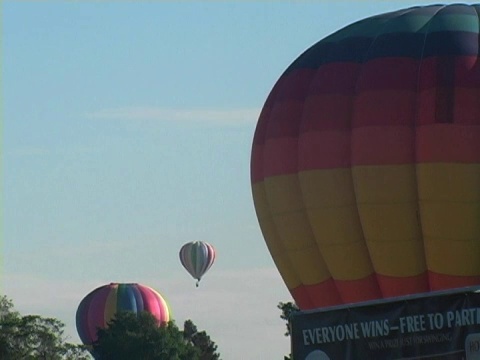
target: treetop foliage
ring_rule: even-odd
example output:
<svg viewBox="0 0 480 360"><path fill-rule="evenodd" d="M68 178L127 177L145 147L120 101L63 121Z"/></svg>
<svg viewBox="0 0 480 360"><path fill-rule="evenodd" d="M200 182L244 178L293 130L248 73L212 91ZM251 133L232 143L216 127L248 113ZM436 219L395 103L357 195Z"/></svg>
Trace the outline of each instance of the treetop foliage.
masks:
<svg viewBox="0 0 480 360"><path fill-rule="evenodd" d="M45 318L38 315L29 315L23 316L14 309L12 301L5 296L0 296L0 359L5 360L35 360L39 359L44 360L90 360L91 358L84 346L68 343L64 331L64 324L59 320L52 318Z"/></svg>
<svg viewBox="0 0 480 360"><path fill-rule="evenodd" d="M217 347L205 332L198 332L196 327L191 320L186 320L183 332L177 326L173 320L164 326L158 327L155 319L149 312L142 312L137 316L130 312L121 312L116 314L115 318L109 323L107 328L98 331L98 339L93 345L93 351L96 358L103 360L130 360L134 359L151 360L220 360L220 355L216 352Z"/></svg>

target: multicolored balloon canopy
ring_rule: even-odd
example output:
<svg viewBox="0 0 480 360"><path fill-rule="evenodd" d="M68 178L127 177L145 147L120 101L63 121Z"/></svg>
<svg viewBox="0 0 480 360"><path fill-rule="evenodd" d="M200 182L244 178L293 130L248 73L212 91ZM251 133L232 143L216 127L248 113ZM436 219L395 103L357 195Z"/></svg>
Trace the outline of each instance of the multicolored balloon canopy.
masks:
<svg viewBox="0 0 480 360"><path fill-rule="evenodd" d="M268 97L259 118L254 138L251 159L251 175L253 198L260 226L272 257L295 301L303 309L308 309L480 284L480 64L479 53L480 5L455 4L414 7L371 17L352 24L319 41L296 59L280 77Z"/></svg>
<svg viewBox="0 0 480 360"><path fill-rule="evenodd" d="M214 247L207 242L199 241L193 241L183 245L179 253L180 260L185 269L189 272L192 277L197 280L196 286L198 287L198 284L204 274L208 271L215 261L216 253Z"/></svg>
<svg viewBox="0 0 480 360"><path fill-rule="evenodd" d="M76 314L76 325L79 336L82 342L86 345L91 345L97 338L97 328L106 328L109 321L114 318L115 313L122 311L131 311L135 313L146 311L150 313L157 319L159 326L166 323L170 320L170 314L168 306L163 297L156 291L150 287L144 285L133 283L110 283L110 284L99 287L88 294L79 304Z"/></svg>

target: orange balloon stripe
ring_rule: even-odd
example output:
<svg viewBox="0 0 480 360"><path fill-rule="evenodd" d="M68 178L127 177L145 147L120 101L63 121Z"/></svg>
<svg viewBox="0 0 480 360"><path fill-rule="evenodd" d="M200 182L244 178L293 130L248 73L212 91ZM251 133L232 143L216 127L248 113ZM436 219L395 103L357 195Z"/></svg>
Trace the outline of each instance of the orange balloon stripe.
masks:
<svg viewBox="0 0 480 360"><path fill-rule="evenodd" d="M301 285L292 289L289 289L292 296L295 301L296 304L300 309L305 310L313 309L315 308L312 302L312 299L307 291L307 286L305 285Z"/></svg>
<svg viewBox="0 0 480 360"><path fill-rule="evenodd" d="M341 295L342 301L344 303L352 303L371 300L381 298L382 294L378 285L375 273L371 275L363 279L355 280L336 280L335 283Z"/></svg>
<svg viewBox="0 0 480 360"><path fill-rule="evenodd" d="M434 69L434 60L423 60L421 68L422 73L420 93L416 95L416 88L404 90L396 88L361 91L355 96L355 111L352 125L352 162L357 165L366 164L395 164L413 161L412 155L417 145L417 161L424 162L423 156L434 150L441 150L448 156L467 161L472 157L479 157L480 140L475 136L477 148L471 152L455 145L453 153L445 144L432 148L428 137L423 141L422 127L417 128L417 134L413 133L414 122L421 124L435 123L435 111L436 91L440 91L429 78ZM264 135L264 141L268 143L268 152L278 154L284 141L290 143L289 150L282 152L283 164L272 164L264 175L269 176L296 172L296 159L303 157L298 155L294 138L300 131L299 148L310 148L309 144L318 136L322 136L325 141L324 147L326 151L315 154L323 154L315 161L320 162L325 159L322 167L341 167L346 165L349 157L343 156L334 163L336 152L328 151L330 134L332 144L339 135L334 130L343 130L346 135L351 133L344 128L349 125L343 119L348 119L350 105L353 100L352 96L340 90L338 94L323 94L320 89L315 89L315 82L322 78L321 74L314 74L310 71L302 70L294 70L283 79L282 84L288 83L288 92L277 91L279 100L273 108L269 109L268 117L276 118L275 127L270 126ZM455 124L478 124L480 120L480 91L461 88L470 85L471 79L467 76L480 77L478 67L468 73L463 67L458 69L460 82L455 89L455 95L453 107ZM410 142L411 146L395 147L405 136L420 137L417 144ZM378 134L372 138L367 133L370 126L389 118L389 127L382 126L370 132ZM465 135L456 134L462 130L455 130L452 125L453 138L448 142L461 145ZM301 95L310 80L312 94L302 99ZM314 168L306 159L300 170ZM295 77L302 71L301 81L292 82ZM394 127L395 124L407 126L403 129ZM363 149L367 154L359 154L357 149ZM314 111L316 107L322 107L322 112ZM377 141L366 148L361 146ZM381 72L381 61L376 69ZM378 160L374 154L384 156ZM384 65L386 69L391 73L391 68ZM360 78L358 87L362 88ZM374 156L365 156L370 152ZM474 129L467 129L467 134ZM317 130L326 132L319 134ZM336 64L329 64L330 68ZM327 110L333 106L332 111ZM433 139L437 134L432 134Z"/></svg>
<svg viewBox="0 0 480 360"><path fill-rule="evenodd" d="M421 163L434 162L439 162L480 163L480 116L478 119L478 126L463 126L447 124L438 124L431 126L423 126L418 128L417 133L417 162ZM480 97L478 101L480 105Z"/></svg>
<svg viewBox="0 0 480 360"><path fill-rule="evenodd" d="M319 307L333 306L339 303L352 303L380 298L387 298L419 293L442 290L461 287L473 286L480 283L480 276L456 276L441 274L429 271L418 276L405 278L386 276L377 274L361 280L355 281L334 281L331 279L320 284L312 285L302 285L290 290L292 296L296 301L297 305L302 309L313 309ZM382 289L382 295L379 294L378 287L375 286L376 282L373 278L375 275ZM336 287L342 295L342 302L336 297L337 292L331 287Z"/></svg>
<svg viewBox="0 0 480 360"><path fill-rule="evenodd" d="M429 292L429 277L433 287L432 290L439 290L462 286L471 286L480 283L480 277L459 277L437 274L430 272L413 277L402 278L373 274L367 278L354 281L334 281L330 279L322 283L314 285L302 285L290 290L292 296L296 301L298 306L303 309L311 309L321 307L332 306L341 303L352 303L371 300L379 298L387 298L417 293ZM336 288L341 294L341 301L337 296ZM377 279L382 289L382 295L377 284L377 283Z"/></svg>
<svg viewBox="0 0 480 360"><path fill-rule="evenodd" d="M351 127L353 131L360 128L375 126L386 127L382 120L387 119L390 121L388 127L405 126L413 127L415 116L415 107L417 102L415 89L408 90L391 88L392 89L384 89L373 91L361 92L357 94L354 99L354 110L352 117Z"/></svg>
<svg viewBox="0 0 480 360"><path fill-rule="evenodd" d="M351 122L352 104L353 96L350 94L338 93L327 93L319 92L310 95L305 99L304 106L304 111L302 115L302 122L300 131L300 135L322 132L341 131L349 131Z"/></svg>
<svg viewBox="0 0 480 360"><path fill-rule="evenodd" d="M352 154L351 160L352 166L365 165L395 165L413 163L415 158L414 151L415 133L412 128L404 126L393 126L389 127L381 126L360 128L352 130L351 142Z"/></svg>
<svg viewBox="0 0 480 360"><path fill-rule="evenodd" d="M408 127L375 127L355 129L352 133L352 159L350 160L350 148L347 144L350 140L350 133L345 131L327 132L318 132L303 134L299 141L294 138L284 138L270 139L266 147L254 146L252 153L252 158L265 157L271 159L268 163L252 160L256 170L252 168L252 174L260 174L251 180L259 181L263 178L283 174L289 174L312 169L332 168L349 166L350 161L352 165L387 165L412 163L445 162L480 163L480 126L463 126L447 124L435 124L437 125L418 127L416 131ZM301 153L299 165L297 150Z"/></svg>
<svg viewBox="0 0 480 360"><path fill-rule="evenodd" d="M386 298L406 295L427 292L430 290L429 281L428 276L426 272L417 276L405 277L399 277L389 276L377 274L377 279L380 286L382 290L383 297Z"/></svg>
<svg viewBox="0 0 480 360"><path fill-rule="evenodd" d="M346 168L350 167L350 142L351 136L349 131L339 131L317 132L312 132L304 133L299 139L298 151L300 155L299 157L298 170L303 171L317 169L321 169Z"/></svg>
<svg viewBox="0 0 480 360"><path fill-rule="evenodd" d="M269 159L269 161L263 164L263 170L264 178L278 175L295 174L298 170L298 156L297 152L298 144L298 139L295 137L284 137L280 138L276 138L268 139L263 149L265 159Z"/></svg>
<svg viewBox="0 0 480 360"><path fill-rule="evenodd" d="M341 303L334 281L331 278L321 283L313 285L302 285L292 289L290 291L298 306L302 309L312 309L320 307L331 306Z"/></svg>
<svg viewBox="0 0 480 360"><path fill-rule="evenodd" d="M442 290L454 288L458 288L472 286L477 286L480 282L480 276L456 276L436 273L429 270L428 275L430 286L432 291Z"/></svg>
<svg viewBox="0 0 480 360"><path fill-rule="evenodd" d="M251 180L252 184L255 184L259 182L263 181L264 177L263 170L263 161L264 157L263 150L264 147L262 143L262 145L253 145L252 149L251 162Z"/></svg>

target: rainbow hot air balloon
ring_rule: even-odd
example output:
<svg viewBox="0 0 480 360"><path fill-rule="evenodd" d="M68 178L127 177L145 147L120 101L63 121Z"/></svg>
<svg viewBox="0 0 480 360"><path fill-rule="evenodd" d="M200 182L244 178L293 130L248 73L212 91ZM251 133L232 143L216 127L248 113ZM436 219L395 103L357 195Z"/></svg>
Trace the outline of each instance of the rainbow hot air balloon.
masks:
<svg viewBox="0 0 480 360"><path fill-rule="evenodd" d="M168 306L163 297L156 291L150 287L144 285L133 283L110 283L110 284L99 287L88 294L79 304L76 314L76 325L79 336L83 344L91 346L97 338L97 328L106 328L109 321L113 319L116 313L122 311L131 311L135 313L146 311L150 313L157 319L159 326L168 322L170 318L170 314Z"/></svg>
<svg viewBox="0 0 480 360"><path fill-rule="evenodd" d="M215 260L216 254L214 247L207 242L199 241L193 241L183 245L179 253L180 260L185 269L189 272L192 277L197 280L196 284L197 288L202 277L209 269L213 264Z"/></svg>
<svg viewBox="0 0 480 360"><path fill-rule="evenodd" d="M480 66L479 51L480 5L455 4L415 7L371 17L349 25L315 44L294 61L281 76L269 95L259 118L253 142L251 165L252 192L259 223L271 255L295 301L303 309L307 309L480 284Z"/></svg>

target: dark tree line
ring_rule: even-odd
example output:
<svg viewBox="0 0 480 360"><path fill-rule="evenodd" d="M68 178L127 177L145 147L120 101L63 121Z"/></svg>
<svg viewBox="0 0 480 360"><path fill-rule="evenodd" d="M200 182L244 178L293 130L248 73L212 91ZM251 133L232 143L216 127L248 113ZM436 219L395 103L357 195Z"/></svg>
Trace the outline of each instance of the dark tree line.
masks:
<svg viewBox="0 0 480 360"><path fill-rule="evenodd" d="M64 333L65 325L60 321L54 318L43 317L38 315L22 315L14 309L12 301L5 296L0 296L0 359L5 360L91 360L90 350L98 360L131 360L135 359L150 360L221 360L220 355L217 351L217 346L205 331L199 331L194 323L190 320L185 321L182 331L172 320L164 327L157 327L155 318L150 314L145 312L138 315L128 312L118 313L106 329L98 329L98 339L89 350L83 345L70 343ZM290 336L289 318L292 314L300 309L292 302L281 302L276 306L281 312L281 318L286 321L286 329L285 336ZM284 360L292 360L290 355L284 357Z"/></svg>
<svg viewBox="0 0 480 360"><path fill-rule="evenodd" d="M98 329L98 340L89 348L68 342L64 332L65 325L57 319L44 317L37 315L22 315L14 310L13 303L6 296L0 296L0 360L92 360L92 354L99 360L220 360L220 355L217 351L217 345L213 342L205 331L199 331L191 320L185 321L183 330L179 329L173 320L161 327L157 326L156 319L150 314L146 312L137 315L131 312L118 313L106 329Z"/></svg>
<svg viewBox="0 0 480 360"><path fill-rule="evenodd" d="M155 318L145 311L137 316L131 312L123 312L118 314L109 324L107 328L98 331L98 339L93 346L95 357L102 360L130 360L134 359L157 360L219 360L220 356L217 352L217 346L204 331L198 332L196 327L190 319L185 322L183 331L178 328L174 321L170 321L166 326L158 327Z"/></svg>
<svg viewBox="0 0 480 360"><path fill-rule="evenodd" d="M87 360L92 359L83 346L69 343L64 333L64 324L60 321L56 319L43 317L36 315L29 315L23 316L14 310L12 301L4 296L0 296L0 359L11 360Z"/></svg>

